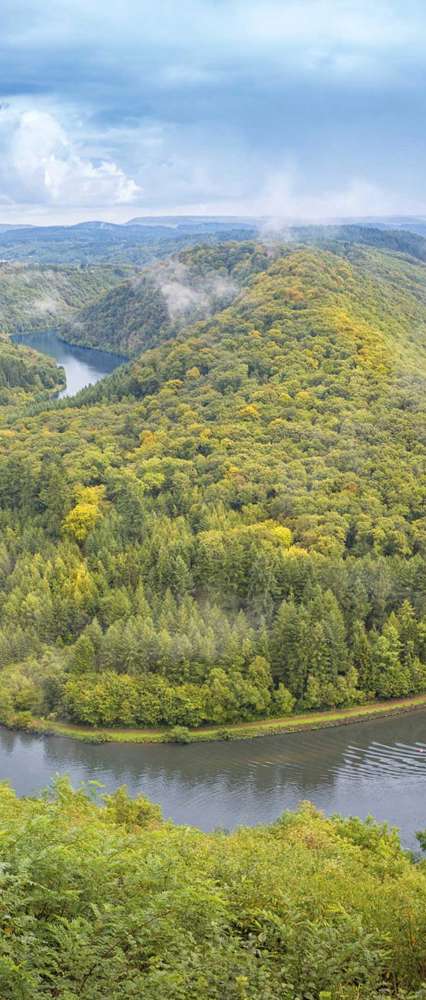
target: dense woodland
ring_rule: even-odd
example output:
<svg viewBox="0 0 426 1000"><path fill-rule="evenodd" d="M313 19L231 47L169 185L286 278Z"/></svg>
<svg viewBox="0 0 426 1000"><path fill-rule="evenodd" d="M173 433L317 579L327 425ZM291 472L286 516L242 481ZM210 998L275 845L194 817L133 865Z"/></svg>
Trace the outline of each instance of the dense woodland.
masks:
<svg viewBox="0 0 426 1000"><path fill-rule="evenodd" d="M45 330L58 325L103 293L124 280L133 269L125 267L79 266L43 266L18 262L10 263L0 260L0 332L10 334L35 330Z"/></svg>
<svg viewBox="0 0 426 1000"><path fill-rule="evenodd" d="M277 239L255 244L242 238L237 242L192 246L134 273L110 290L106 281L104 293L97 297L92 294L82 308L74 310L62 325L62 336L73 343L109 349L127 356L133 356L176 336L188 323L205 318L233 301L245 285L258 273L266 269L274 257L307 245L317 245L345 256L351 255L353 245L363 245L397 252L410 260L426 261L426 240L418 235L394 230L389 231L355 226L327 227L315 226L288 230L284 244ZM418 279L421 284L424 275L421 270Z"/></svg>
<svg viewBox="0 0 426 1000"><path fill-rule="evenodd" d="M408 255L338 240L331 249L286 244L232 244L190 252L185 263L185 280L230 276L237 287L231 304L196 323L177 326L172 336L75 398L47 404L35 396L31 406L2 407L0 431L0 610L1 718L24 721L28 713L100 725L196 726L209 722L222 724L426 691L426 549L425 490L426 272L423 262ZM182 257L165 269L175 275Z"/></svg>
<svg viewBox="0 0 426 1000"><path fill-rule="evenodd" d="M225 739L233 722L426 692L426 268L421 237L410 254L403 237L361 239L358 231L334 239L257 243L240 241L190 249L132 276L118 268L58 268L62 312L69 337L132 354L132 360L72 399L55 399L64 377L52 360L0 338L0 721L23 728L41 717L99 726L165 726L165 737L187 742L192 727L215 722ZM105 1000L299 1000L425 1000L426 866L401 848L396 833L369 821L324 817L307 804L267 827L209 834L163 821L159 807L122 789L103 797L96 783L74 792L64 777L38 799L20 798L0 784L0 995L3 1000ZM0 301L11 305L9 331L25 326L36 270L6 265L0 273Z"/></svg>
<svg viewBox="0 0 426 1000"><path fill-rule="evenodd" d="M58 997L91 1000L254 1000L292 1000L296 997L344 1000L424 1000L426 969L426 868L400 849L396 835L377 825L354 819L325 819L309 806L283 817L270 827L207 835L197 830L162 822L160 810L142 797L131 801L122 788L105 799L101 810L83 790L73 793L65 779L59 779L53 792L37 800L19 799L5 786L0 787L2 888L0 912L0 990L3 1000L39 1000Z"/></svg>
<svg viewBox="0 0 426 1000"><path fill-rule="evenodd" d="M231 303L245 284L257 273L266 270L271 258L271 250L263 245L242 241L211 246L196 246L140 271L75 312L62 327L62 337L74 343L109 349L127 356L138 355L143 351L177 335L188 323L205 318Z"/></svg>
<svg viewBox="0 0 426 1000"><path fill-rule="evenodd" d="M47 265L120 265L127 264L143 266L154 260L164 258L186 246L202 242L214 244L224 240L254 238L258 227L243 220L224 222L219 219L201 221L198 217L187 217L186 221L175 219L172 224L156 219L151 220L151 224L139 224L140 219L124 224L89 221L70 226L38 226L0 227L0 260L33 263Z"/></svg>

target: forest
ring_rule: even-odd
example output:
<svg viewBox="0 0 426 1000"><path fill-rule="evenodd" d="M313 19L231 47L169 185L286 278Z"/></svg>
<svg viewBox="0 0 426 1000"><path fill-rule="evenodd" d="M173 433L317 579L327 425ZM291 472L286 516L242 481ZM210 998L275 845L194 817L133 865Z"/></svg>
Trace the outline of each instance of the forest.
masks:
<svg viewBox="0 0 426 1000"><path fill-rule="evenodd" d="M66 225L20 226L0 227L0 260L11 262L26 262L30 264L83 266L92 265L114 266L126 264L144 266L154 260L164 258L186 246L201 242L214 244L226 240L253 238L257 232L257 226L253 221L206 219L204 223L196 216L173 221L172 225L164 223L159 216L150 220L135 219L123 224L92 221L83 222L70 226Z"/></svg>
<svg viewBox="0 0 426 1000"><path fill-rule="evenodd" d="M0 331L4 334L42 330L61 324L76 311L81 309L91 301L121 282L133 272L133 268L114 266L109 267L95 266L80 267L60 265L55 266L37 265L33 263L9 262L0 260Z"/></svg>
<svg viewBox="0 0 426 1000"><path fill-rule="evenodd" d="M128 279L97 297L93 297L83 308L74 310L69 319L61 325L61 334L67 341L111 350L127 356L136 356L145 350L173 337L188 324L213 314L231 303L245 284L257 273L267 268L271 258L267 247L242 240L213 246L203 245L192 247L130 275Z"/></svg>
<svg viewBox="0 0 426 1000"><path fill-rule="evenodd" d="M425 471L426 290L424 261L402 252L337 239L331 248L293 244L232 243L182 252L173 263L159 263L158 284L178 273L197 294L214 275L233 284L231 302L214 310L214 298L201 298L205 317L190 323L161 295L168 319L155 345L150 296L144 287L140 316L140 344L144 342L143 305L146 300L150 347L105 379L70 399L47 402L35 391L30 402L2 407L0 418L0 718L9 724L23 724L33 716L103 726L193 726L223 724L426 692L426 573ZM117 286L117 306L123 307L125 282ZM99 298L101 315L114 290Z"/></svg>
<svg viewBox="0 0 426 1000"><path fill-rule="evenodd" d="M271 826L208 834L162 820L160 809L142 796L131 800L123 787L110 796L98 796L91 786L74 791L63 776L40 799L18 798L7 785L0 786L2 889L0 911L0 992L3 1000L40 1000L44 997L92 1000L178 1000L291 1000L295 997L347 1000L423 1000L426 971L426 866L401 848L396 833L369 820L325 818L307 803L295 813L286 813Z"/></svg>

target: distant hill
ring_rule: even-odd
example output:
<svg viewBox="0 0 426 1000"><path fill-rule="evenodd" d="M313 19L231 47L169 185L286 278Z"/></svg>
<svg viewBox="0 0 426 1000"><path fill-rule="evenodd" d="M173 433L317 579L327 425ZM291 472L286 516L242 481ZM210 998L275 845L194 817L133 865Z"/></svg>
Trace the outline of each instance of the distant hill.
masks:
<svg viewBox="0 0 426 1000"><path fill-rule="evenodd" d="M424 251L416 241L416 229L421 223L406 224L405 238L396 226L386 224L336 224L332 226L309 226L270 224L267 220L231 217L183 216L148 217L134 218L123 225L93 220L71 226L13 227L0 226L0 260L50 264L71 265L109 264L145 266L201 242L212 246L220 242L266 239L270 242L280 242L283 238L294 241L323 242L331 239L364 242L388 248L391 244L379 233L393 234L394 248L420 257Z"/></svg>
<svg viewBox="0 0 426 1000"><path fill-rule="evenodd" d="M26 228L25 225L21 224L14 224L0 223L0 232L4 232L15 229L19 229Z"/></svg>
<svg viewBox="0 0 426 1000"><path fill-rule="evenodd" d="M0 331L9 333L49 328L58 324L106 290L110 289L119 283L129 272L127 268L111 267L90 267L82 268L62 266L51 267L47 266L12 262L0 262Z"/></svg>
<svg viewBox="0 0 426 1000"><path fill-rule="evenodd" d="M416 233L423 236L426 236L426 218L423 217L415 218L408 217L403 219L393 219L382 224L389 228L401 228L407 231Z"/></svg>
<svg viewBox="0 0 426 1000"><path fill-rule="evenodd" d="M286 239L305 242L311 245L324 245L334 249L337 243L352 243L374 247L378 249L392 250L402 254L406 254L422 261L426 261L426 241L421 234L396 227L386 226L381 227L353 224L346 225L302 226L289 230Z"/></svg>
<svg viewBox="0 0 426 1000"><path fill-rule="evenodd" d="M255 231L261 225L261 221L253 217L223 216L198 216L172 215L170 216L151 216L137 217L128 221L127 226L138 225L142 226L171 228L177 231L193 232L196 236L204 232L216 232L220 235L232 229Z"/></svg>
<svg viewBox="0 0 426 1000"><path fill-rule="evenodd" d="M71 226L31 227L0 231L0 260L23 261L52 264L80 264L109 263L145 265L158 258L164 257L200 239L200 227L171 227L156 221L146 225L137 223L121 225L94 221ZM202 229L203 240L214 243L221 239L243 239L256 234L256 226L251 229L246 225L230 223L229 225L212 226Z"/></svg>

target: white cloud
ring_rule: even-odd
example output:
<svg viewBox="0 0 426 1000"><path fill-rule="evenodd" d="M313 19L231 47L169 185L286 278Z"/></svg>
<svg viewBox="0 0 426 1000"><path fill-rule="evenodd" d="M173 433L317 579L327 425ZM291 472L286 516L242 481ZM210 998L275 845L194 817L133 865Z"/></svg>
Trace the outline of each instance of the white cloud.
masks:
<svg viewBox="0 0 426 1000"><path fill-rule="evenodd" d="M28 204L89 206L124 205L132 203L141 192L140 187L112 160L95 161L78 150L67 133L53 114L44 110L15 111L9 107L0 116L0 176L3 201Z"/></svg>

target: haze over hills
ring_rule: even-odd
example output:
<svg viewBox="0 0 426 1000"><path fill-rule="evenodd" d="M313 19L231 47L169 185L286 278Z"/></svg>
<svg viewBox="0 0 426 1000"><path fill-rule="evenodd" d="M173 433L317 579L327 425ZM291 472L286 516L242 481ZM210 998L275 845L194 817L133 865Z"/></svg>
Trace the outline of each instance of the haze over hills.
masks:
<svg viewBox="0 0 426 1000"><path fill-rule="evenodd" d="M164 258L186 246L200 243L214 244L219 241L257 239L304 239L315 231L319 240L325 238L334 229L342 234L356 226L358 240L365 241L367 229L404 230L413 234L413 247L416 233L424 234L424 220L416 219L399 220L377 219L366 222L354 220L335 220L331 223L306 225L290 219L208 216L149 216L134 219L124 224L96 221L84 222L69 226L0 226L0 260L55 264L126 264L144 266L159 258Z"/></svg>
<svg viewBox="0 0 426 1000"><path fill-rule="evenodd" d="M145 268L137 278L133 276L75 313L62 330L63 337L75 343L106 348L129 356L175 335L185 324L203 318L232 301L244 286L258 271L266 269L272 257L299 246L316 245L350 256L352 244L371 246L402 253L426 262L426 240L421 236L403 231L352 225L348 226L312 226L286 230L284 241L280 231L268 234L266 243L249 241L222 243L216 246L194 246Z"/></svg>
<svg viewBox="0 0 426 1000"><path fill-rule="evenodd" d="M235 265L213 249L223 242L222 220L208 220L208 231L199 232L199 220L185 219L185 228L171 228L160 219L157 224L121 226L98 222L90 222L70 227L53 227L10 230L0 234L0 255L7 252L12 259L0 261L0 329L9 332L56 327L72 316L74 325L63 327L63 336L77 343L104 346L130 355L153 343L156 336L163 339L174 335L183 324L204 316L230 301L251 274L246 250L247 238L254 235L261 244L262 231L251 232L244 219L239 229L225 230L226 237L233 236ZM308 226L266 231L267 243L260 246L254 270L261 265L260 258L282 244L284 234L285 245L318 244L332 249L341 243L356 242L391 249L426 260L426 245L422 236L397 229L349 225L343 226ZM62 262L51 264L41 263L45 258ZM201 239L205 249L196 250ZM237 245L242 246L240 262Z"/></svg>
<svg viewBox="0 0 426 1000"><path fill-rule="evenodd" d="M205 229L197 225L171 227L163 224L160 218L151 225L127 224L122 225L98 221L81 223L71 226L50 226L0 230L0 260L60 264L125 263L143 265L199 240L201 232L204 242L215 242L219 239L242 239L257 232L256 224L251 229L246 224L232 223L228 226L211 224Z"/></svg>
<svg viewBox="0 0 426 1000"><path fill-rule="evenodd" d="M241 241L211 246L197 245L149 266L92 302L73 316L61 329L61 335L67 340L84 345L103 347L127 355L134 355L175 335L185 324L202 319L228 304L238 295L240 289L257 272L266 268L270 259L270 252L265 246Z"/></svg>

